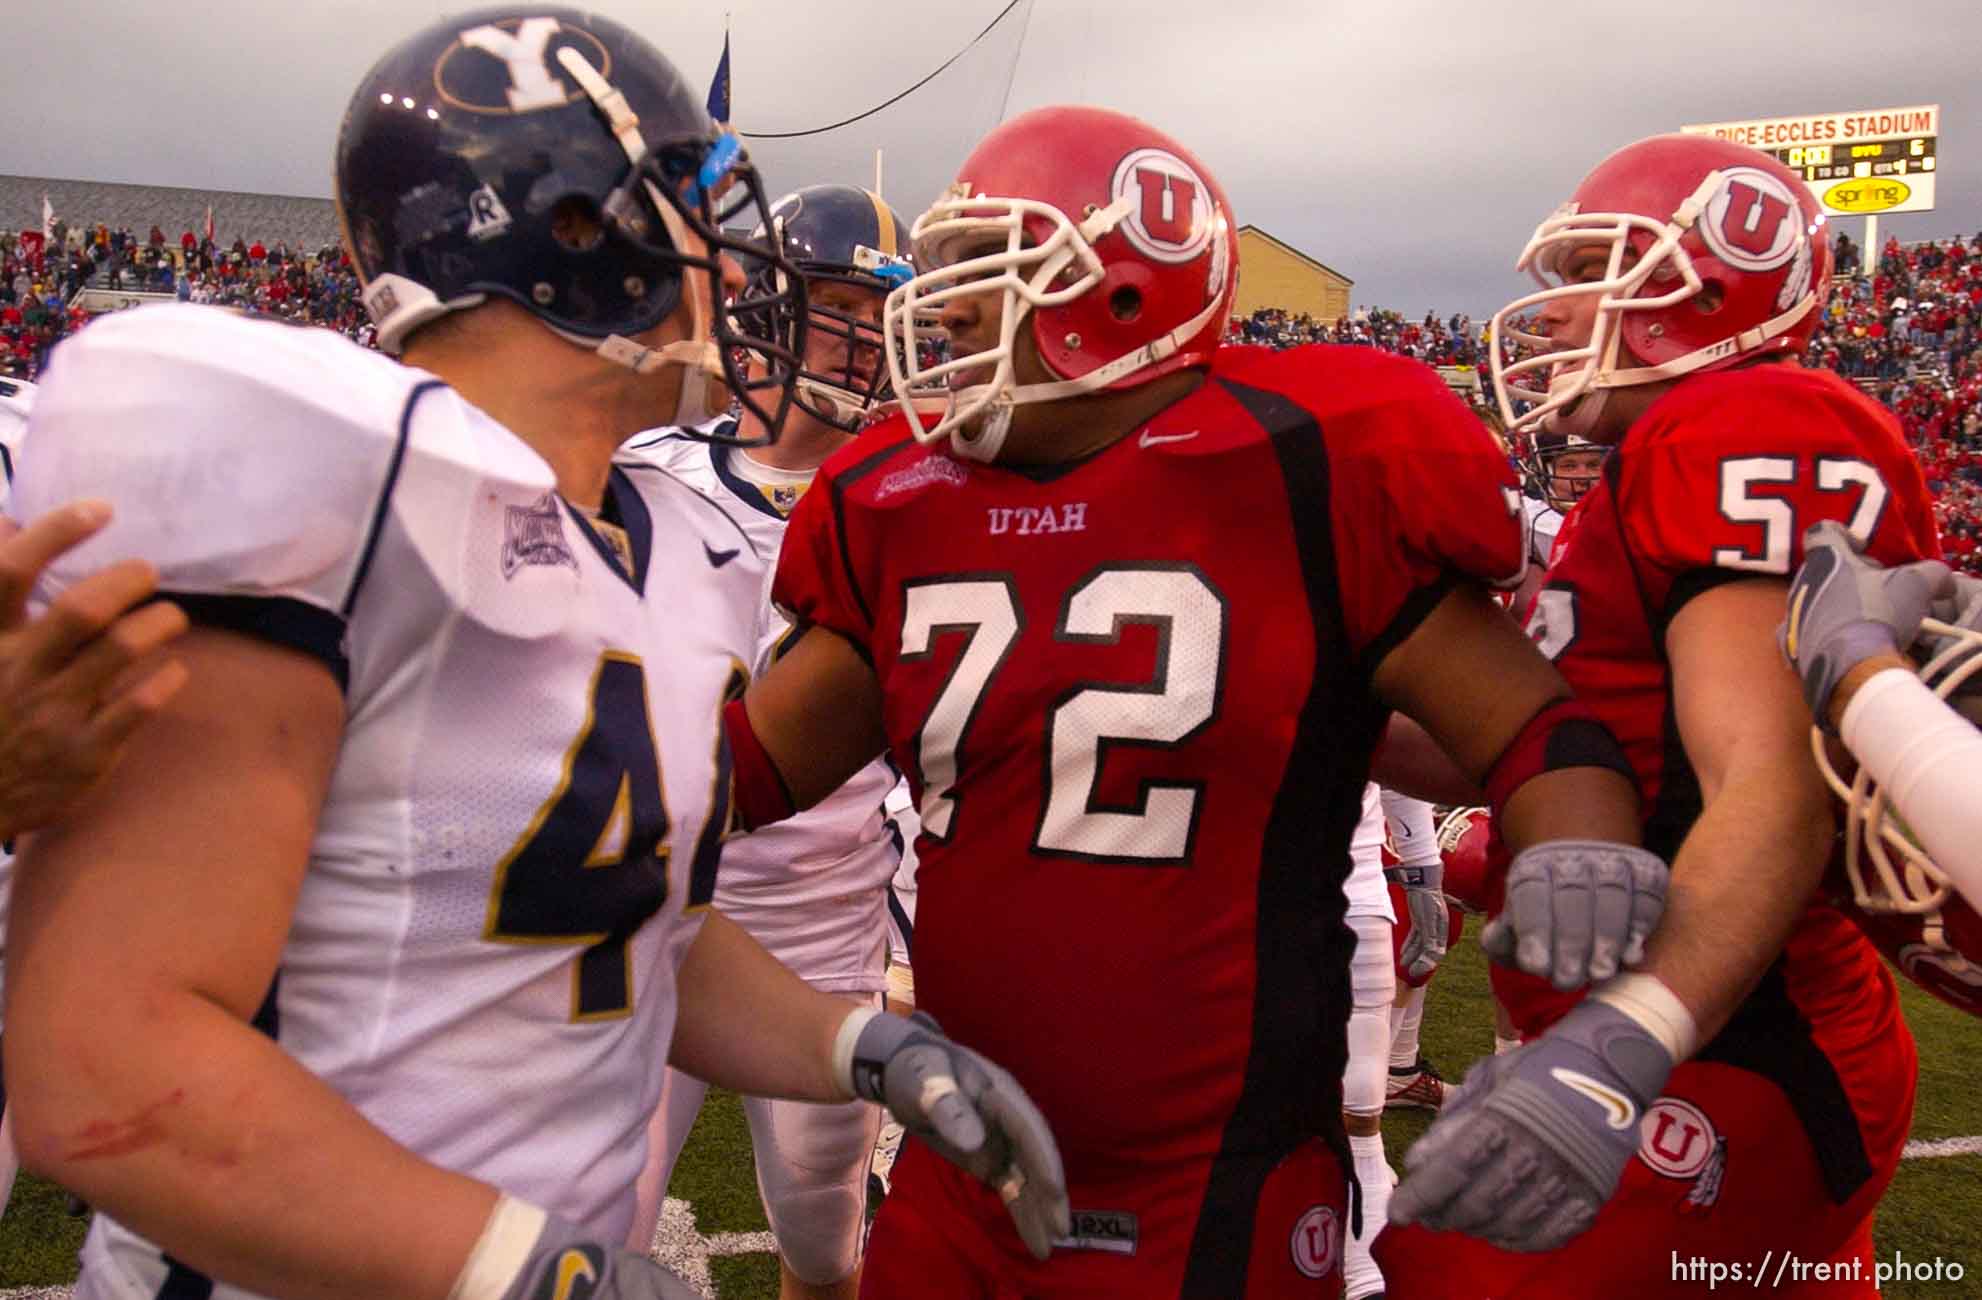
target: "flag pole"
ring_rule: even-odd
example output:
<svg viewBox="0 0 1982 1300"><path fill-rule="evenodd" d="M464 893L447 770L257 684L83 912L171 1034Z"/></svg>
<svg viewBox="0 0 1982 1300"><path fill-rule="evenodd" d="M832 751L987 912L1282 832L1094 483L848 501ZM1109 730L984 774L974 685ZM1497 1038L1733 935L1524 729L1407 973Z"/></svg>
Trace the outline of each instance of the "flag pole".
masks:
<svg viewBox="0 0 1982 1300"><path fill-rule="evenodd" d="M727 131L731 117L731 72L729 19L726 11L725 20L725 31L721 56L709 89L706 106L709 117Z"/></svg>
<svg viewBox="0 0 1982 1300"><path fill-rule="evenodd" d="M874 191L877 196L886 196L883 184L883 150L877 146L875 153L875 172Z"/></svg>

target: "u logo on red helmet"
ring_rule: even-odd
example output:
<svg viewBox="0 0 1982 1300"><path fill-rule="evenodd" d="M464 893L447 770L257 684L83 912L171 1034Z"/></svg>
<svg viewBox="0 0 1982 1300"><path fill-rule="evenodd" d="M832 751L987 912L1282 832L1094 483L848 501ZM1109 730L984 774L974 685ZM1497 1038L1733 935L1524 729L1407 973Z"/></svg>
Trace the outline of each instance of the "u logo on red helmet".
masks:
<svg viewBox="0 0 1982 1300"><path fill-rule="evenodd" d="M1798 203L1782 180L1759 168L1737 167L1723 170L1723 183L1709 201L1700 223L1701 234L1712 251L1721 260L1743 271L1766 271L1785 265L1795 253L1803 221Z"/></svg>
<svg viewBox="0 0 1982 1300"><path fill-rule="evenodd" d="M1168 150L1145 148L1128 153L1117 165L1111 184L1111 198L1134 197L1137 205L1120 228L1136 249L1155 260L1171 263L1188 262L1203 254L1212 239L1212 205L1209 187L1186 162Z"/></svg>

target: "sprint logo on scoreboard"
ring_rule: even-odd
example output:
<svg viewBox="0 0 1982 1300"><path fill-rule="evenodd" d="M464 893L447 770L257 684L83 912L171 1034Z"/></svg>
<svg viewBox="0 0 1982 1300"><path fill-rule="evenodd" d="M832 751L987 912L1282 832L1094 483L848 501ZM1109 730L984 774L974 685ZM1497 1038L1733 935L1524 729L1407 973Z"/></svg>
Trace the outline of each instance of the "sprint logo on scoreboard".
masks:
<svg viewBox="0 0 1982 1300"><path fill-rule="evenodd" d="M1681 131L1736 141L1768 152L1800 175L1828 214L1836 216L1928 211L1934 208L1935 182L1938 172L1937 141L1940 110L1937 105L1683 126Z"/></svg>

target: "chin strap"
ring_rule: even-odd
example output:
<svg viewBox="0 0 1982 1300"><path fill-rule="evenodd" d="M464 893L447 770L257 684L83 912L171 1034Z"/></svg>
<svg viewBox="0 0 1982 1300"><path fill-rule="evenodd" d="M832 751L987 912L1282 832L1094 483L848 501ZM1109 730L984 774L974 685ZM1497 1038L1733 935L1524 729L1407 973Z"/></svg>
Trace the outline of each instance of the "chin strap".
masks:
<svg viewBox="0 0 1982 1300"><path fill-rule="evenodd" d="M1214 319L1223 303L1222 298L1211 302L1199 313L1164 336L1074 379L1049 383L1020 386L1009 390L1008 396L1014 404L1046 400L1098 390L1149 367L1159 364L1177 353L1185 342L1192 338Z"/></svg>
<svg viewBox="0 0 1982 1300"><path fill-rule="evenodd" d="M797 392L815 403L812 411L830 420L858 421L870 408L854 399L843 390L816 380L802 377L796 381Z"/></svg>
<svg viewBox="0 0 1982 1300"><path fill-rule="evenodd" d="M1791 329L1819 304L1816 293L1809 290L1788 310L1757 326L1657 366L1614 371L1600 375L1592 383L1592 388L1611 388L1629 386L1682 376L1714 363L1759 350Z"/></svg>
<svg viewBox="0 0 1982 1300"><path fill-rule="evenodd" d="M961 426L951 431L951 441L958 451L972 459L989 462L995 458L1009 432L1014 409L1019 404L1043 402L1097 391L1168 359L1215 318L1224 302L1222 294L1196 315L1164 336L1074 379L1013 387L993 397L978 420L974 435ZM967 399L971 390L966 389L956 394L959 400Z"/></svg>
<svg viewBox="0 0 1982 1300"><path fill-rule="evenodd" d="M721 357L714 343L709 295L697 294L686 284L682 285L694 319L691 337L650 349L616 333L595 344L590 339L561 330L553 331L577 345L593 348L601 358L645 375L672 364L684 370L677 420L684 423L698 423L720 413L727 405L710 409L710 379L715 379L715 391L726 393ZM639 129L639 120L618 88L609 83L574 47L564 46L557 51L558 61L593 101L631 164L640 167L648 151ZM642 177L642 183L676 250L688 249L690 236L684 221L651 181ZM680 270L685 280L689 269Z"/></svg>
<svg viewBox="0 0 1982 1300"><path fill-rule="evenodd" d="M957 426L950 433L952 446L967 458L985 463L994 461L1010 431L1014 410L1014 401L1011 393L1003 393L994 398L976 421Z"/></svg>
<svg viewBox="0 0 1982 1300"><path fill-rule="evenodd" d="M488 299L485 293L466 294L443 302L428 287L406 277L390 273L382 273L363 285L361 299L375 326L379 348L391 356L401 355L406 338L419 327L453 312L482 305Z"/></svg>

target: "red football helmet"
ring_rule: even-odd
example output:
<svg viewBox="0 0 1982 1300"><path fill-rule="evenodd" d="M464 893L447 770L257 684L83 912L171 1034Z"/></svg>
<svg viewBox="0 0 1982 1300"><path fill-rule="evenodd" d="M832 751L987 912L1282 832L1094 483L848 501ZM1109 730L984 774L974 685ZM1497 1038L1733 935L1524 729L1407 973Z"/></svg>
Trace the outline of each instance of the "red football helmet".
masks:
<svg viewBox="0 0 1982 1300"><path fill-rule="evenodd" d="M1516 264L1542 287L1502 308L1491 324L1490 367L1509 429L1547 427L1580 434L1592 427L1601 399L1575 405L1586 395L1730 366L1761 356L1801 351L1817 327L1831 262L1822 210L1801 179L1766 153L1708 136L1677 134L1651 137L1613 153L1584 179L1569 201L1538 227ZM1556 348L1548 337L1521 328L1523 316L1547 301L1573 295L1595 295L1599 303L1589 340L1581 347ZM1560 278L1569 253L1591 245L1609 245L1609 261L1602 279L1571 283ZM1511 361L1500 343L1510 338L1535 354ZM1515 401L1533 404L1517 417Z"/></svg>
<svg viewBox="0 0 1982 1300"><path fill-rule="evenodd" d="M1909 836L1881 788L1861 766L1849 782L1836 770L1824 733L1812 727L1812 746L1819 769L1847 809L1842 846L1830 886L1839 905L1881 951L1922 988L1970 1014L1982 1016L1982 916L1955 889L1949 878ZM1982 669L1982 633L1929 618L1921 624L1923 632L1936 639L1919 671L1925 683L1946 701Z"/></svg>
<svg viewBox="0 0 1982 1300"><path fill-rule="evenodd" d="M1899 911L1869 911L1857 905L1847 891L1833 894L1838 905L1875 947L1919 987L1968 1014L1982 1017L1982 918L1961 896L1953 895L1931 913Z"/></svg>
<svg viewBox="0 0 1982 1300"><path fill-rule="evenodd" d="M912 226L919 275L889 295L884 317L894 388L917 439L926 443L951 435L959 451L982 461L996 457L1015 405L1138 385L1181 368L1208 364L1224 327L1236 285L1237 237L1226 196L1208 170L1170 136L1130 116L1093 107L1049 107L1019 116L990 133L963 164L953 185ZM976 293L1002 295L1001 327L995 343L968 353L957 349L927 365L925 348L944 302ZM1028 317L1037 354L1057 380L1020 386L1014 374L1014 342Z"/></svg>
<svg viewBox="0 0 1982 1300"><path fill-rule="evenodd" d="M1489 883L1491 816L1487 807L1459 808L1448 814L1438 828L1437 839L1444 866L1443 888L1448 898L1466 911L1475 914L1485 914L1490 910Z"/></svg>

